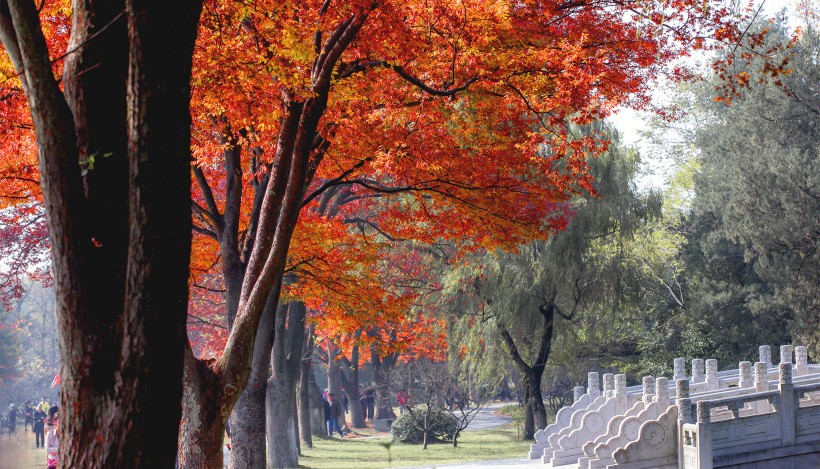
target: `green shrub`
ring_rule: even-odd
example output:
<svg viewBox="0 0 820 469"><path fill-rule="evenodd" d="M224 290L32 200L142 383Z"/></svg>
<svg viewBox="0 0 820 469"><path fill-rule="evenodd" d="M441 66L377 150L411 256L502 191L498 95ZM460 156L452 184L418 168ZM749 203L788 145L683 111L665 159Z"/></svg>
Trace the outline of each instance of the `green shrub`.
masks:
<svg viewBox="0 0 820 469"><path fill-rule="evenodd" d="M407 411L400 415L391 428L391 433L402 442L411 443L422 443L424 436L424 420L427 415L428 428L429 430L428 439L428 443L439 442L452 441L452 437L458 426L458 422L457 418L442 409L434 408L428 409L426 405L417 405L412 408L412 413Z"/></svg>

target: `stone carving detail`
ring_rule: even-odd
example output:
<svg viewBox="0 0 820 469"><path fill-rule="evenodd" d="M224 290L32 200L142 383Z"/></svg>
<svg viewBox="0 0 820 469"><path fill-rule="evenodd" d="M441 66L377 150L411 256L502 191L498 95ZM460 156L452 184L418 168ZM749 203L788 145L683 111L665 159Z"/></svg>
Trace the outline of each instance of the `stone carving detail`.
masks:
<svg viewBox="0 0 820 469"><path fill-rule="evenodd" d="M589 432L597 433L603 430L605 423L606 423L601 415L597 413L589 413L584 420L584 426Z"/></svg>
<svg viewBox="0 0 820 469"><path fill-rule="evenodd" d="M654 377L650 376L645 376L642 381L643 385L643 400L646 404L652 402L655 392L655 381Z"/></svg>
<svg viewBox="0 0 820 469"><path fill-rule="evenodd" d="M604 396L608 398L614 396L614 374L610 373L603 374L603 388Z"/></svg>
<svg viewBox="0 0 820 469"><path fill-rule="evenodd" d="M685 379L677 379L676 382L676 398L680 399L681 398L688 398L690 394L689 387L689 381Z"/></svg>
<svg viewBox="0 0 820 469"><path fill-rule="evenodd" d="M653 447L658 446L663 443L666 439L667 434L665 428L659 422L647 422L644 426L641 432L641 439L645 441L648 445Z"/></svg>
<svg viewBox="0 0 820 469"><path fill-rule="evenodd" d="M682 379L686 379L685 362L685 358L674 358L673 363L673 379L675 380Z"/></svg>
<svg viewBox="0 0 820 469"><path fill-rule="evenodd" d="M626 395L626 374L619 374L614 376L615 394L617 396L622 396Z"/></svg>
<svg viewBox="0 0 820 469"><path fill-rule="evenodd" d="M780 364L788 363L792 363L792 359L793 347L790 345L781 345L780 348Z"/></svg>
<svg viewBox="0 0 820 469"><path fill-rule="evenodd" d="M705 381L705 365L703 359L692 359L692 383L699 383Z"/></svg>
<svg viewBox="0 0 820 469"><path fill-rule="evenodd" d="M795 360L795 372L797 376L803 375L808 373L808 361L807 346L798 346L794 348Z"/></svg>
<svg viewBox="0 0 820 469"><path fill-rule="evenodd" d="M601 394L599 374L596 372L589 372L588 375L588 393L593 399L599 397Z"/></svg>
<svg viewBox="0 0 820 469"><path fill-rule="evenodd" d="M709 423L711 419L711 409L709 401L697 401L697 422L702 423Z"/></svg>
<svg viewBox="0 0 820 469"><path fill-rule="evenodd" d="M739 362L739 388L751 388L754 384L752 380L752 366L751 362L745 361Z"/></svg>
<svg viewBox="0 0 820 469"><path fill-rule="evenodd" d="M781 385L792 385L792 364L788 362L779 364L779 381Z"/></svg>
<svg viewBox="0 0 820 469"><path fill-rule="evenodd" d="M655 383L656 391L656 395L655 400L658 404L661 411L665 410L670 404L669 391L669 385L667 377L657 377Z"/></svg>
<svg viewBox="0 0 820 469"><path fill-rule="evenodd" d="M575 386L573 389L573 403L578 402L585 393L585 388L582 386Z"/></svg>
<svg viewBox="0 0 820 469"><path fill-rule="evenodd" d="M623 435L629 439L630 441L634 441L638 439L641 425L642 423L639 419L635 418L624 420L624 424L622 426L623 431Z"/></svg>
<svg viewBox="0 0 820 469"><path fill-rule="evenodd" d="M692 414L692 406L691 399L687 397L688 398L681 398L677 400L677 405L679 413L679 417L682 423L695 423Z"/></svg>
<svg viewBox="0 0 820 469"><path fill-rule="evenodd" d="M705 361L706 374L706 378L707 388L710 390L715 390L719 388L719 384L717 372L718 372L718 367L717 360L713 359L709 359Z"/></svg>
<svg viewBox="0 0 820 469"><path fill-rule="evenodd" d="M756 388L760 388L765 387L768 379L767 363L760 361L762 362L756 362L754 366L754 384Z"/></svg>
<svg viewBox="0 0 820 469"><path fill-rule="evenodd" d="M768 345L763 345L759 347L759 362L765 363L767 367L771 366L771 347Z"/></svg>

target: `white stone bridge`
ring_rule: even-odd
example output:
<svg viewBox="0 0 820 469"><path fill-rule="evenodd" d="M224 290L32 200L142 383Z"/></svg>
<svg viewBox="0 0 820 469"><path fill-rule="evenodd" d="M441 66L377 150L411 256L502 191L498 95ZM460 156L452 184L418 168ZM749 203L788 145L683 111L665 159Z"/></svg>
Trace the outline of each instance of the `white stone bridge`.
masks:
<svg viewBox="0 0 820 469"><path fill-rule="evenodd" d="M601 391L598 373L588 373L588 390L576 386L574 404L560 409L553 424L537 432L529 455L531 459L540 459L546 468L577 469L705 469L720 468L743 469L820 469L820 365L808 364L806 347L780 346L780 363L772 366L770 346L760 346L758 363L741 362L737 369L719 372L716 360L692 360L692 376L686 377L684 359L674 359L674 382L664 378L644 377L642 386L626 387L625 375L604 374Z"/></svg>

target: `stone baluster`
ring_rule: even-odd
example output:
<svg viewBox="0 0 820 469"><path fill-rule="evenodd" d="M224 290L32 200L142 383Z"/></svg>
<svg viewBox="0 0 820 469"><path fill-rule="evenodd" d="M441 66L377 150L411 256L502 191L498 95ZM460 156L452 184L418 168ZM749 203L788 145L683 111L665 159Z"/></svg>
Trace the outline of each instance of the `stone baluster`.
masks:
<svg viewBox="0 0 820 469"><path fill-rule="evenodd" d="M739 363L739 388L750 388L754 385L752 377L752 363L748 361L743 361Z"/></svg>
<svg viewBox="0 0 820 469"><path fill-rule="evenodd" d="M771 347L768 345L763 345L759 347L759 362L767 363L766 364L767 367L771 367L772 362L771 359Z"/></svg>
<svg viewBox="0 0 820 469"><path fill-rule="evenodd" d="M673 363L673 379L676 381L680 379L686 379L685 358L674 358Z"/></svg>
<svg viewBox="0 0 820 469"><path fill-rule="evenodd" d="M698 469L713 469L713 458L711 428L711 410L709 401L697 401L697 441Z"/></svg>
<svg viewBox="0 0 820 469"><path fill-rule="evenodd" d="M797 406L792 379L792 363L781 363L779 366L779 401L777 411L780 415L780 420L782 443L783 447L790 446L795 444L795 431L796 427L795 422L795 417Z"/></svg>
<svg viewBox="0 0 820 469"><path fill-rule="evenodd" d="M627 393L626 388L627 388L626 383L626 374L619 374L614 376L614 393L616 397L626 397Z"/></svg>
<svg viewBox="0 0 820 469"><path fill-rule="evenodd" d="M705 374L704 359L692 359L692 383L700 383L705 381Z"/></svg>
<svg viewBox="0 0 820 469"><path fill-rule="evenodd" d="M642 381L643 389L643 400L644 404L648 404L652 402L655 394L655 378L651 376L645 376Z"/></svg>
<svg viewBox="0 0 820 469"><path fill-rule="evenodd" d="M584 394L586 389L582 386L575 386L573 389L573 403L578 402Z"/></svg>
<svg viewBox="0 0 820 469"><path fill-rule="evenodd" d="M603 376L603 389L604 395L607 399L614 396L614 374L610 373L605 373Z"/></svg>
<svg viewBox="0 0 820 469"><path fill-rule="evenodd" d="M602 395L600 385L599 373L595 372L588 372L588 382L587 391L591 399L593 400Z"/></svg>
<svg viewBox="0 0 820 469"><path fill-rule="evenodd" d="M706 382L708 390L717 390L721 387L719 385L717 359L709 359L705 361L706 375Z"/></svg>
<svg viewBox="0 0 820 469"><path fill-rule="evenodd" d="M676 403L678 410L678 448L682 448L682 444L684 440L683 424L688 424L695 423L692 414L692 404L689 395L689 381L685 378L675 379L676 387ZM683 452L679 450L678 455L679 467L684 467Z"/></svg>
<svg viewBox="0 0 820 469"><path fill-rule="evenodd" d="M756 362L754 365L754 379L753 384L756 392L764 392L769 390L768 379L768 365L764 362ZM760 414L770 412L770 406L769 401L759 400L751 403L753 409L755 414Z"/></svg>
<svg viewBox="0 0 820 469"><path fill-rule="evenodd" d="M792 359L793 349L792 345L781 345L780 348L780 364L787 363L793 363Z"/></svg>
<svg viewBox="0 0 820 469"><path fill-rule="evenodd" d="M658 377L655 382L656 394L655 400L658 404L659 410L659 414L663 412L670 406L669 387L669 383L667 377Z"/></svg>
<svg viewBox="0 0 820 469"><path fill-rule="evenodd" d="M796 364L795 369L795 376L801 376L809 373L808 367L808 363L807 346L798 346L794 348L795 360Z"/></svg>

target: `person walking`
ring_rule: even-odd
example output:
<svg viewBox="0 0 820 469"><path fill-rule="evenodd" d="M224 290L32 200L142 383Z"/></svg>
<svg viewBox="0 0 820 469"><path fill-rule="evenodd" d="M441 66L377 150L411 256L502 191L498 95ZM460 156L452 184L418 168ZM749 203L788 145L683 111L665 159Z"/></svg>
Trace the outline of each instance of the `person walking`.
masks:
<svg viewBox="0 0 820 469"><path fill-rule="evenodd" d="M10 439L11 435L16 432L17 409L14 404L10 404L7 415L8 420L7 421L8 433Z"/></svg>
<svg viewBox="0 0 820 469"><path fill-rule="evenodd" d="M367 406L367 418L372 421L375 417L375 391L373 387L369 387L366 392Z"/></svg>
<svg viewBox="0 0 820 469"><path fill-rule="evenodd" d="M330 407L330 418L328 422L328 436L332 437L334 428L338 432L341 438L344 438L344 435L339 425L339 419L343 414L343 409L341 405L338 400L336 400L333 393L329 391L328 395L328 399Z"/></svg>
<svg viewBox="0 0 820 469"><path fill-rule="evenodd" d="M24 431L28 430L28 425L32 423L32 431L33 429L33 417L34 409L30 400L26 401L24 411Z"/></svg>
<svg viewBox="0 0 820 469"><path fill-rule="evenodd" d="M47 469L57 469L59 458L59 415L57 406L54 406L49 409L50 430L46 433L46 443Z"/></svg>
<svg viewBox="0 0 820 469"><path fill-rule="evenodd" d="M33 420L32 429L35 435L36 448L45 447L44 422L46 418L46 409L44 409L39 404L33 412Z"/></svg>

